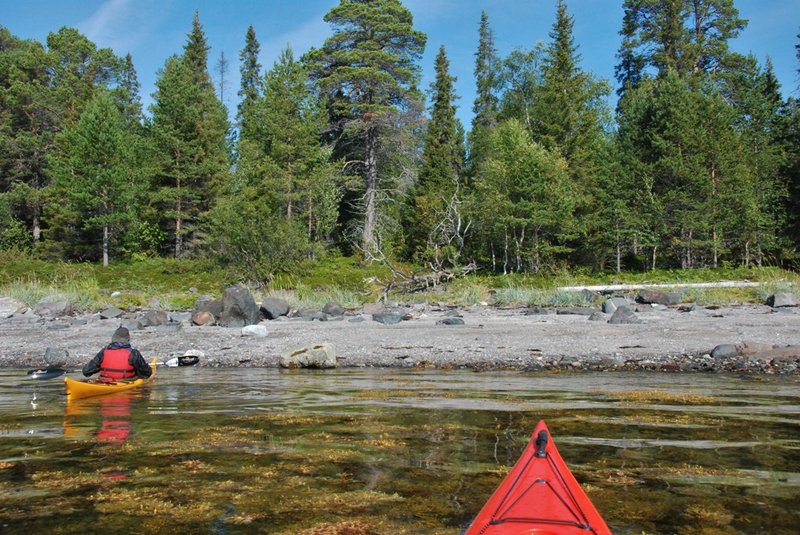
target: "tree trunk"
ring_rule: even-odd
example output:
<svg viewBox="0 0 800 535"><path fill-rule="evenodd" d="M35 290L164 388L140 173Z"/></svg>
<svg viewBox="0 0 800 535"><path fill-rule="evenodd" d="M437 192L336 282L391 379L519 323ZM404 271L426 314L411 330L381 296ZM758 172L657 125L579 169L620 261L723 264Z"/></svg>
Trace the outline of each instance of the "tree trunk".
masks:
<svg viewBox="0 0 800 535"><path fill-rule="evenodd" d="M107 223L103 227L102 251L103 257L103 266L107 267L109 263L108 249L109 247L109 229Z"/></svg>
<svg viewBox="0 0 800 535"><path fill-rule="evenodd" d="M366 189L365 194L365 212L364 225L362 237L362 245L365 251L372 251L375 247L375 234L377 218L377 193L378 181L377 158L377 133L375 127L369 127L366 132L366 137L365 144L366 152L364 176Z"/></svg>

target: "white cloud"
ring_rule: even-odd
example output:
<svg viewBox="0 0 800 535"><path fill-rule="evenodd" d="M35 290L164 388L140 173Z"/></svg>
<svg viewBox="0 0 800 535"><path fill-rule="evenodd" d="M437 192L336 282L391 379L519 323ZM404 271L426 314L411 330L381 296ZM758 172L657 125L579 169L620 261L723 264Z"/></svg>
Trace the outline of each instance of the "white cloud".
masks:
<svg viewBox="0 0 800 535"><path fill-rule="evenodd" d="M150 0L106 0L93 15L78 24L78 29L100 46L112 48L117 54L124 54L134 49L141 43L147 40L153 31L167 13L163 2L157 2Z"/></svg>

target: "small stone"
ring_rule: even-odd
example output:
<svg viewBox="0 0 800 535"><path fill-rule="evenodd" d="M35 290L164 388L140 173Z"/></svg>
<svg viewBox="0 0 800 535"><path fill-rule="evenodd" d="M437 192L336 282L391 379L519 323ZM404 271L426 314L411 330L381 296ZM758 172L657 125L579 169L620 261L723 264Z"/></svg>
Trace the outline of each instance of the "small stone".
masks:
<svg viewBox="0 0 800 535"><path fill-rule="evenodd" d="M191 317L191 321L193 324L198 326L213 325L216 321L214 316L211 312L204 311L194 313Z"/></svg>
<svg viewBox="0 0 800 535"><path fill-rule="evenodd" d="M798 303L796 298L793 294L784 292L785 293L777 293L769 296L766 302L767 305L773 308L790 307L797 307Z"/></svg>
<svg viewBox="0 0 800 535"><path fill-rule="evenodd" d="M111 319L116 318L120 316L125 313L117 307L111 307L104 310L99 313L101 319Z"/></svg>
<svg viewBox="0 0 800 535"><path fill-rule="evenodd" d="M336 302L328 302L323 306L322 312L328 315L333 316L342 316L345 311L343 307L340 303Z"/></svg>
<svg viewBox="0 0 800 535"><path fill-rule="evenodd" d="M372 317L374 321L387 325L399 324L401 320L402 322L403 315L397 312L381 312L383 313L373 314Z"/></svg>
<svg viewBox="0 0 800 535"><path fill-rule="evenodd" d="M436 322L437 325L464 325L465 323L463 319L454 317L450 317L441 319Z"/></svg>
<svg viewBox="0 0 800 535"><path fill-rule="evenodd" d="M241 335L247 337L267 337L267 330L266 326L258 324L260 325L250 325L246 326L241 329Z"/></svg>
<svg viewBox="0 0 800 535"><path fill-rule="evenodd" d="M326 343L322 343L309 348L305 347L299 348L281 355L280 360L280 366L284 368L308 368L323 369L336 368L338 365L334 347L330 344Z"/></svg>

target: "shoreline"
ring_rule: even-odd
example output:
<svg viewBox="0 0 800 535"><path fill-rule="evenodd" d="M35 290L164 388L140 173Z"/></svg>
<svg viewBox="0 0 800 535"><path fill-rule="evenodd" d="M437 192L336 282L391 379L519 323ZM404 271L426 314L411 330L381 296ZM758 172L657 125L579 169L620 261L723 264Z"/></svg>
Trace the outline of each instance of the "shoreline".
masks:
<svg viewBox="0 0 800 535"><path fill-rule="evenodd" d="M198 365L208 367L278 367L281 353L325 343L334 346L339 368L412 368L498 370L650 370L670 372L731 372L800 375L800 307L773 308L762 304L720 307L676 307L636 305L637 324L610 324L597 308L532 310L476 306L457 309L427 304L405 306L405 320L393 326L374 321L370 315L352 311L324 322L297 317L261 321L267 332L266 337L244 336L241 328L192 325L188 319L131 332L131 342L148 359L156 357L162 362L194 349L204 353ZM70 370L78 369L107 344L122 319L101 319L97 313L61 318L41 318L26 322L11 317L0 321L0 367L36 368L63 362ZM440 320L458 315L464 325L443 325Z"/></svg>

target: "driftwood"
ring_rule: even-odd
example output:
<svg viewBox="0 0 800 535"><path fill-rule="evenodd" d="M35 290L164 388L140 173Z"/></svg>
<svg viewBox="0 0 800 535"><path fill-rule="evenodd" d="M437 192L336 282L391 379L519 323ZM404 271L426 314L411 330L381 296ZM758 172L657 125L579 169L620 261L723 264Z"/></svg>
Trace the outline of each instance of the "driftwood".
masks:
<svg viewBox="0 0 800 535"><path fill-rule="evenodd" d="M416 273L407 274L390 263L385 263L392 271L392 276L389 282L384 286L379 301L387 302L389 292L396 291L404 293L413 293L425 291L464 276L475 271L477 267L475 263L471 263L452 270L436 269L423 273Z"/></svg>

